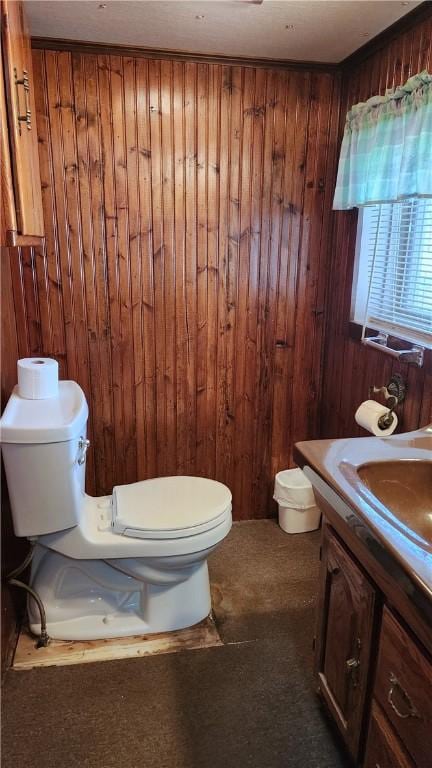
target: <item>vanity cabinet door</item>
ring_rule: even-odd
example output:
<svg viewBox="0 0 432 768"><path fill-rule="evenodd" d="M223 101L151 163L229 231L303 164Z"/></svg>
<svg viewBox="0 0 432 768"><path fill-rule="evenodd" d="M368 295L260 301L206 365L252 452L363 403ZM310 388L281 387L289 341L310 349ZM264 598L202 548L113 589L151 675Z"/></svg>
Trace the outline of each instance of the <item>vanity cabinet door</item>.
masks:
<svg viewBox="0 0 432 768"><path fill-rule="evenodd" d="M323 535L322 560L316 644L316 671L319 682L319 689L329 708L341 732L353 758L357 760L364 721L366 691L369 675L369 664L375 612L375 589L329 527L325 526Z"/></svg>

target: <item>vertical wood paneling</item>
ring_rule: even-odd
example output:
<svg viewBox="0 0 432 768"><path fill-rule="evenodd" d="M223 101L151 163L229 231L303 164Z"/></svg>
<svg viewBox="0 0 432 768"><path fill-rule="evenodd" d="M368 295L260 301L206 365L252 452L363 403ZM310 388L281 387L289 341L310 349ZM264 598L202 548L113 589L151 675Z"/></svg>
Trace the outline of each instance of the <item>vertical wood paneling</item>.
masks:
<svg viewBox="0 0 432 768"><path fill-rule="evenodd" d="M432 423L432 374L430 354L423 369L401 364L378 351L367 349L358 342L349 338L348 325L350 317L351 291L354 260L357 219L355 212L336 212L332 240L332 257L328 285L328 304L322 404L322 436L327 437L349 436L364 433L354 422L354 413L359 404L368 397L369 387L374 384L381 386L387 384L392 372L401 372L408 386L406 401L402 408L398 409L401 431L407 431ZM345 72L342 85L341 116L341 129L347 111L351 105L402 83L410 76L424 69L430 71L432 51L432 19L428 19L395 39L353 69Z"/></svg>
<svg viewBox="0 0 432 768"><path fill-rule="evenodd" d="M186 474L193 474L193 469L196 465L197 421L197 382L196 378L197 366L197 266L198 262L197 245L197 177L198 170L197 147L197 80L198 66L186 62L184 73L184 127L185 173L184 180L185 210L184 275L183 279L185 308L184 336L180 353L184 356L186 368L186 395L184 432L186 436ZM173 316L173 328L175 323L175 316ZM173 128L174 134L176 127L174 123ZM175 367L175 358L172 365Z"/></svg>
<svg viewBox="0 0 432 768"><path fill-rule="evenodd" d="M46 354L59 358L62 376L76 379L86 392L92 417L88 491L108 494L114 485L157 475L185 473L210 476L227 483L234 492L234 513L237 519L272 515L271 493L274 472L290 464L293 440L317 436L324 285L328 255L325 240L330 218L329 185L334 175L338 89L337 75L118 56L35 50L37 112L46 235L45 249L6 253L10 270L16 341L10 355L9 388L18 354Z"/></svg>
<svg viewBox="0 0 432 768"><path fill-rule="evenodd" d="M207 136L207 192L205 204L207 211L207 277L208 297L207 342L206 399L205 421L203 427L206 437L206 448L202 463L202 473L210 477L216 477L217 426L218 422L216 405L218 389L218 360L219 314L218 294L221 288L220 277L220 239L219 232L220 186L220 106L221 66L213 66L208 69L208 102L207 113L208 117Z"/></svg>
<svg viewBox="0 0 432 768"><path fill-rule="evenodd" d="M401 370L408 380L408 396L402 412L402 430L432 422L432 370L402 366L348 338L356 223L355 212L331 214L340 106L339 138L348 106L404 81L411 74L432 67L432 21L423 21L344 74L339 94L339 74L266 69L70 52L34 51L37 123L46 240L43 248L1 249L2 318L2 406L16 381L16 361L19 357L44 354L58 359L62 378L73 378L83 386L90 404L92 449L89 455L87 486L89 493L109 493L114 484L171 473L205 475L228 483L234 492L234 517L251 518L273 514L271 494L274 472L290 465L294 440L318 437L320 425L323 436L356 435L353 413L372 383L385 384L393 371ZM19 557L5 503L3 550L12 567ZM14 622L14 609L4 601L6 647Z"/></svg>
<svg viewBox="0 0 432 768"><path fill-rule="evenodd" d="M141 59L136 62L136 94L138 167L141 261L141 280L142 284L140 312L144 361L144 368L137 372L137 380L143 379L144 385L143 393L144 401L144 423L140 428L144 433L145 446L137 446L139 462L137 477L152 476L156 474L157 458L156 427L155 326L154 308L155 304L154 283L153 237L152 218L152 168L150 143L150 120L141 120L141 114L149 115L150 105L149 76L149 66L147 61Z"/></svg>
<svg viewBox="0 0 432 768"><path fill-rule="evenodd" d="M200 64L197 69L197 107L196 111L197 129L196 135L197 147L196 157L197 167L196 201L197 211L197 301L196 382L196 417L197 421L196 434L196 453L200 458L200 470L204 475L207 464L207 437L208 401L207 389L210 385L212 372L209 368L207 348L212 342L209 336L209 284L208 239L209 233L207 188L208 190L209 144L209 82L207 66ZM209 428L211 425L211 414L209 414Z"/></svg>

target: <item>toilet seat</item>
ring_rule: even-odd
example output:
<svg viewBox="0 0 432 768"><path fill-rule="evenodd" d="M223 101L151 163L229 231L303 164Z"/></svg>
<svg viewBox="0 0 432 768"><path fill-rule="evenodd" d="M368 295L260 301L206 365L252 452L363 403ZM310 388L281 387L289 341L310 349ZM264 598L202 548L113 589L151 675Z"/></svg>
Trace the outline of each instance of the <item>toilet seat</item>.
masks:
<svg viewBox="0 0 432 768"><path fill-rule="evenodd" d="M114 487L112 498L112 528L116 533L129 537L147 539L175 539L192 536L212 529L218 526L231 511L231 494L227 487L216 481L198 477L179 476L152 479Z"/></svg>

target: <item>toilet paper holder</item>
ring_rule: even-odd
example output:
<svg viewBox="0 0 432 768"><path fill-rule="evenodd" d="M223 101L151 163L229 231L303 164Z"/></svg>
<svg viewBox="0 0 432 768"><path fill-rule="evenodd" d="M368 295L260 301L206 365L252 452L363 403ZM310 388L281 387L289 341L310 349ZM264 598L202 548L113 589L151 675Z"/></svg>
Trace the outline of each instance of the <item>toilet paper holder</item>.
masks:
<svg viewBox="0 0 432 768"><path fill-rule="evenodd" d="M386 429L390 427L393 422L393 412L397 406L404 401L406 393L406 385L401 375L397 373L393 374L387 386L377 387L375 385L370 387L370 395L379 393L383 394L389 409L387 413L383 414L378 420L378 424L381 429Z"/></svg>

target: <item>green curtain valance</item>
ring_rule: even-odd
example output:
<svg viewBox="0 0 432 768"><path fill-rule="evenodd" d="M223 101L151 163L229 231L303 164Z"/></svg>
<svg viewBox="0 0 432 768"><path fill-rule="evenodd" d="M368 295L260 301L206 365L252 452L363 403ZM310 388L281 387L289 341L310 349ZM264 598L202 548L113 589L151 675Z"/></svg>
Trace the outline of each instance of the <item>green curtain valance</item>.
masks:
<svg viewBox="0 0 432 768"><path fill-rule="evenodd" d="M403 85L386 92L385 96L376 96L356 105L348 112L341 150L333 208L340 210L371 204L396 201L410 197L432 197L432 75L424 71L412 77Z"/></svg>

